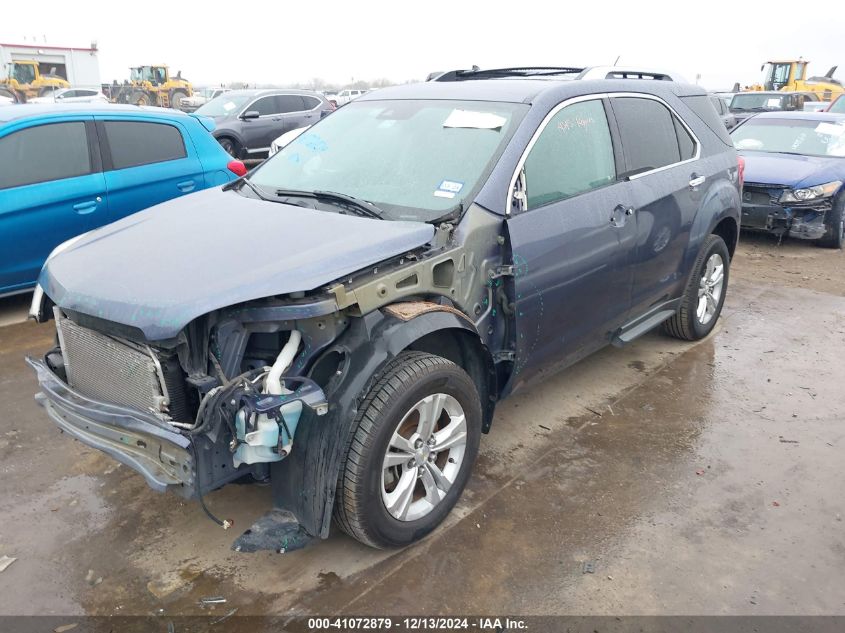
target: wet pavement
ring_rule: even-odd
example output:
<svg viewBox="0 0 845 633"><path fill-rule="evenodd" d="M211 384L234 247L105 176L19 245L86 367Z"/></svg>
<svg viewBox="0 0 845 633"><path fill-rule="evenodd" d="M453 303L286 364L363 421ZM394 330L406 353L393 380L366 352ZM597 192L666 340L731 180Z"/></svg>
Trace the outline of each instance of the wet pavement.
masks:
<svg viewBox="0 0 845 633"><path fill-rule="evenodd" d="M724 316L711 338L690 346L654 333L621 350L609 348L541 384L502 403L462 501L441 529L419 544L398 552L371 551L335 529L329 539L295 553L237 553L229 549L234 538L269 508L269 487L231 485L207 497L213 512L235 520L238 530L223 531L206 519L196 504L148 490L140 475L59 433L32 400L36 382L21 360L51 345L53 324L20 323L0 328L0 397L4 403L0 429L0 553L19 559L0 574L0 614L225 614L237 606L239 615L304 613L381 614L419 613L605 614L845 614L845 493L845 390L845 254L760 237L744 242L737 256ZM224 595L227 603L202 608L199 599Z"/></svg>

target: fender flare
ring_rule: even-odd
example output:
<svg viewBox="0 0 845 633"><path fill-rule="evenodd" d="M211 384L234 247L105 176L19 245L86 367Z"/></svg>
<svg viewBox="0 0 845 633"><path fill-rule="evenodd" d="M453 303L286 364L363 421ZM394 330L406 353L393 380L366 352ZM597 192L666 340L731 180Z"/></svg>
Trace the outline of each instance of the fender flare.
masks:
<svg viewBox="0 0 845 633"><path fill-rule="evenodd" d="M212 134L217 141L221 137L229 137L235 140L239 144L242 149L246 147L244 140L240 134L230 128L215 128Z"/></svg>
<svg viewBox="0 0 845 633"><path fill-rule="evenodd" d="M692 267L707 236L713 232L716 226L726 218L732 218L736 225L736 233L738 242L740 231L740 219L741 199L734 185L723 181L719 186L713 187L708 191L693 220L683 264L683 269L686 273L684 279L691 273ZM737 244L727 246L731 251Z"/></svg>
<svg viewBox="0 0 845 633"><path fill-rule="evenodd" d="M362 317L353 319L345 333L320 356L339 352L343 357L339 372L324 388L329 404L329 414L318 418L310 415L299 423L291 453L284 459L271 465L271 480L274 505L292 512L308 535L326 538L329 532L340 468L354 430L354 424L364 397L387 363L425 335L444 330L463 330L478 337L475 327L467 318L446 310L429 311L404 321L384 310L376 310Z"/></svg>

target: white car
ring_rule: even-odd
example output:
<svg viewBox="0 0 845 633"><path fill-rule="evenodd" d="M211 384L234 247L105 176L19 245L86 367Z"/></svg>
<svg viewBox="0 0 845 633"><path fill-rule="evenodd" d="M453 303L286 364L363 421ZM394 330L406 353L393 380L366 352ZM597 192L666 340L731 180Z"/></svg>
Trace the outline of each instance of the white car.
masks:
<svg viewBox="0 0 845 633"><path fill-rule="evenodd" d="M0 97L0 106L7 105L11 105L15 103L15 102L11 97L1 96Z"/></svg>
<svg viewBox="0 0 845 633"><path fill-rule="evenodd" d="M230 88L221 88L205 88L199 91L195 91L192 96L183 98L180 103L180 109L187 112L192 112L213 99L231 90Z"/></svg>
<svg viewBox="0 0 845 633"><path fill-rule="evenodd" d="M109 101L107 97L99 91L95 89L79 88L65 88L53 91L51 94L36 98L28 99L26 103L108 103Z"/></svg>
<svg viewBox="0 0 845 633"><path fill-rule="evenodd" d="M312 126L306 126L301 128L290 130L274 140L271 144L269 152L269 156L272 156L294 140Z"/></svg>
<svg viewBox="0 0 845 633"><path fill-rule="evenodd" d="M360 90L346 89L338 93L335 99L336 103L338 107L346 104L360 96L367 93L369 90Z"/></svg>

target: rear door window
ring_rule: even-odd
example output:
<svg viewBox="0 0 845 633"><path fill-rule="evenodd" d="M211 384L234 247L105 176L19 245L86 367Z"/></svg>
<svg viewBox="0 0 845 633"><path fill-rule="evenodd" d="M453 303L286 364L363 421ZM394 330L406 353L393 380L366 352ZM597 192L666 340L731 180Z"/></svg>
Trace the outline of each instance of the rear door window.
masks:
<svg viewBox="0 0 845 633"><path fill-rule="evenodd" d="M304 104L303 99L300 95L278 95L276 98L278 106L277 111L280 113L286 113L299 112L306 109Z"/></svg>
<svg viewBox="0 0 845 633"><path fill-rule="evenodd" d="M672 116L677 137L680 154L680 160L683 161L694 158L695 152L695 141L690 134L677 117Z"/></svg>
<svg viewBox="0 0 845 633"><path fill-rule="evenodd" d="M0 188L4 189L42 182L52 181L81 176L92 173L91 159L84 121L40 125L23 129L0 138Z"/></svg>
<svg viewBox="0 0 845 633"><path fill-rule="evenodd" d="M665 106L655 100L633 97L617 97L612 99L613 110L617 120L626 160L627 174L633 174L648 171L676 163L680 161L680 152L672 114Z"/></svg>
<svg viewBox="0 0 845 633"><path fill-rule="evenodd" d="M111 157L113 169L120 169L181 159L187 156L185 144L181 133L177 127L168 124L134 121L104 121L102 125Z"/></svg>
<svg viewBox="0 0 845 633"><path fill-rule="evenodd" d="M613 109L618 125L626 162L626 175L632 175L668 166L694 158L696 153L696 141L681 121L667 106L657 100L635 97L613 97L612 102ZM708 102L707 107L715 115L714 105Z"/></svg>
<svg viewBox="0 0 845 633"><path fill-rule="evenodd" d="M578 194L610 184L616 180L615 160L609 127L602 100L596 99L575 103L562 109L550 119L534 144L524 164L526 180L527 206L529 210L574 196Z"/></svg>

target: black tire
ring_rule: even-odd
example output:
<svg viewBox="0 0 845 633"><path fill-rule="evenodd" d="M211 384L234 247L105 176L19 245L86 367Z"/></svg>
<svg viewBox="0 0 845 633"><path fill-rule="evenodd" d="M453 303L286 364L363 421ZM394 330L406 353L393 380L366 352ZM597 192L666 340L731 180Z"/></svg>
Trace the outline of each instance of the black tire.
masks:
<svg viewBox="0 0 845 633"><path fill-rule="evenodd" d="M14 102L18 102L18 98L15 92L4 88L0 88L0 96L5 97L11 98Z"/></svg>
<svg viewBox="0 0 845 633"><path fill-rule="evenodd" d="M663 324L664 332L673 337L689 341L699 340L705 337L711 332L719 318L727 292L729 279L730 261L730 254L724 241L720 236L712 234L707 237L695 262L677 313ZM719 255L723 263L723 282L714 313L706 323L702 323L697 313L699 301L699 289L709 258L714 255Z"/></svg>
<svg viewBox="0 0 845 633"><path fill-rule="evenodd" d="M136 91L131 94L129 103L135 105L141 106L145 106L150 105L151 101L149 96L146 92L142 91Z"/></svg>
<svg viewBox="0 0 845 633"><path fill-rule="evenodd" d="M239 144L233 139L224 136L217 139L222 148L234 158L239 159L241 151Z"/></svg>
<svg viewBox="0 0 845 633"><path fill-rule="evenodd" d="M447 359L423 352L403 352L388 364L384 372L363 401L355 425L355 430L340 471L335 508L335 520L343 531L363 543L379 549L405 546L424 537L439 525L455 505L467 482L478 451L481 431L481 405L476 387L471 378L459 367ZM415 520L399 520L390 514L382 498L382 465L390 440L403 418L421 400L434 393L444 393L456 399L462 408L466 421L466 443L460 468L451 487L442 499L425 515Z"/></svg>
<svg viewBox="0 0 845 633"><path fill-rule="evenodd" d="M183 99L187 97L187 93L182 90L173 90L170 95L170 107L174 109L181 109L181 103Z"/></svg>
<svg viewBox="0 0 845 633"><path fill-rule="evenodd" d="M824 237L816 241L819 246L836 249L842 249L845 238L845 194L842 194L833 204L831 210L827 215L826 224L827 231Z"/></svg>

